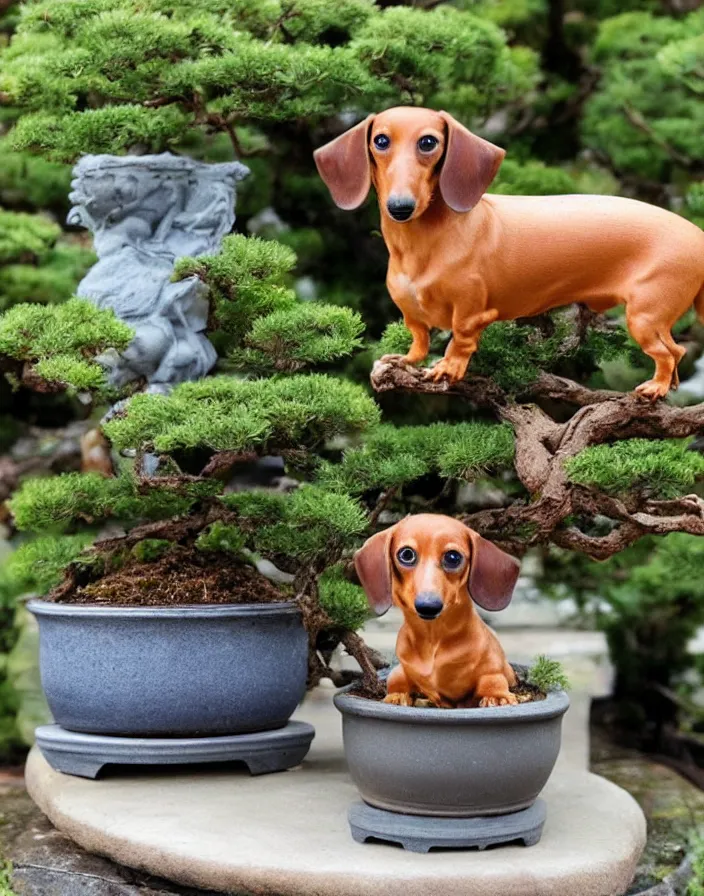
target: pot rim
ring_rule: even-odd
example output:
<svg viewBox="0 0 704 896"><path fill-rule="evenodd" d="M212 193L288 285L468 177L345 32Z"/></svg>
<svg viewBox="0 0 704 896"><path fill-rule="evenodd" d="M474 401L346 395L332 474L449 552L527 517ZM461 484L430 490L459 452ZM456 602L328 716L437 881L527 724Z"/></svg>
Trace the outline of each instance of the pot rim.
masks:
<svg viewBox="0 0 704 896"><path fill-rule="evenodd" d="M35 598L26 603L27 609L37 617L46 616L97 618L177 618L200 619L268 617L301 615L298 606L292 601L258 603L164 606L105 606L78 604L62 604Z"/></svg>
<svg viewBox="0 0 704 896"><path fill-rule="evenodd" d="M445 709L408 707L393 705L351 695L347 693L356 686L355 682L338 691L334 696L334 704L343 716L353 716L400 723L417 724L480 726L512 722L529 722L552 719L563 715L569 707L571 701L564 690L550 691L544 700L508 706Z"/></svg>

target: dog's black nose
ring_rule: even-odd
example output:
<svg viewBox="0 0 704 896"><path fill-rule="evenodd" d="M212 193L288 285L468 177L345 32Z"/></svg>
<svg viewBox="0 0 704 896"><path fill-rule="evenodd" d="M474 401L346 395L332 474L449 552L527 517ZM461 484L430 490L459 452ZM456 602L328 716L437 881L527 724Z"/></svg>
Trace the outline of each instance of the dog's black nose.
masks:
<svg viewBox="0 0 704 896"><path fill-rule="evenodd" d="M434 593L422 593L417 596L414 604L416 611L421 618L425 620L430 620L434 619L439 615L443 608L443 602L440 596Z"/></svg>
<svg viewBox="0 0 704 896"><path fill-rule="evenodd" d="M395 220L401 222L408 220L413 213L416 207L416 202L412 198L392 197L387 201L387 209L391 217Z"/></svg>

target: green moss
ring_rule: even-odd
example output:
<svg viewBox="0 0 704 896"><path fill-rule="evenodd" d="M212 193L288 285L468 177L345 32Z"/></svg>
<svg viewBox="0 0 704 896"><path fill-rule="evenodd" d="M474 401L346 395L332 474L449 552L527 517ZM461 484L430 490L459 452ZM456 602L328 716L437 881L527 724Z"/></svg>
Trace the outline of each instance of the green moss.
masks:
<svg viewBox="0 0 704 896"><path fill-rule="evenodd" d="M169 551L172 546L171 542L167 540L150 538L151 539L144 539L133 546L130 552L137 561L146 563L155 561Z"/></svg>
<svg viewBox="0 0 704 896"><path fill-rule="evenodd" d="M573 482L600 489L610 494L621 494L636 490L644 490L651 495L664 498L673 497L689 492L704 475L704 458L699 452L688 450L689 440L662 440L630 439L610 445L601 445L587 448L565 463L566 472Z"/></svg>
<svg viewBox="0 0 704 896"><path fill-rule="evenodd" d="M13 868L12 863L8 860L0 859L0 896L17 896L16 892L13 888L13 883L12 879L13 875Z"/></svg>
<svg viewBox="0 0 704 896"><path fill-rule="evenodd" d="M246 544L246 536L237 526L225 524L217 520L200 533L196 541L196 547L200 550L208 552L219 552L239 555Z"/></svg>

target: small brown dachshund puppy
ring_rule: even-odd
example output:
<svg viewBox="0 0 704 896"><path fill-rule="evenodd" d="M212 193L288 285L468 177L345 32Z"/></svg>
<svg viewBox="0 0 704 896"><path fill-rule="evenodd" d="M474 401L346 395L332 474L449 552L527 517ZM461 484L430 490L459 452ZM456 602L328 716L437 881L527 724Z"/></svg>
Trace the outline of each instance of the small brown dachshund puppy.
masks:
<svg viewBox="0 0 704 896"><path fill-rule="evenodd" d="M638 394L654 401L678 385L677 365L686 352L671 336L671 327L693 304L700 319L704 319L704 233L691 222L653 205L619 197L582 195L532 196L484 195L501 165L505 151L470 132L447 113L422 108L398 107L373 115L315 152L317 168L338 207L352 210L363 203L373 183L381 209L382 232L390 255L386 285L413 338L409 354L395 359L414 365L428 357L430 328L451 329L453 337L443 358L427 373L435 380L461 381L483 330L492 322L533 316L577 301L598 312L625 304L627 325L634 339L655 362L655 377L637 387Z"/></svg>
<svg viewBox="0 0 704 896"><path fill-rule="evenodd" d="M393 603L403 611L404 623L399 632L396 651L400 663L388 677L386 702L413 706L414 696L423 695L438 707L495 706L518 703L509 689L517 680L497 638L476 612L474 601L487 610L501 610L509 604L519 572L519 562L455 519L443 515L420 514L409 517L370 538L355 555L355 567L371 605L378 615L385 613Z"/></svg>

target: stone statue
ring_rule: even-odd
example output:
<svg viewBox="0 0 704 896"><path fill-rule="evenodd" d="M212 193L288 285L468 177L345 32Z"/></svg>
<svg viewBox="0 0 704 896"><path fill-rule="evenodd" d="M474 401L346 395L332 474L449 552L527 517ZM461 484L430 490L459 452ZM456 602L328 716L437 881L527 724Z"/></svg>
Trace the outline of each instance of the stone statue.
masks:
<svg viewBox="0 0 704 896"><path fill-rule="evenodd" d="M250 170L240 163L206 164L167 153L156 155L132 156L86 155L74 167L68 223L88 228L93 234L98 261L80 283L76 293L102 308L110 308L136 331L133 341L123 354L110 350L97 359L109 370L109 383L118 388L138 378L145 378L149 391L167 391L171 385L205 376L216 361L216 353L205 334L209 308L206 287L195 276L171 283L174 261L179 257L216 253L235 220L236 183L246 177Z"/></svg>

